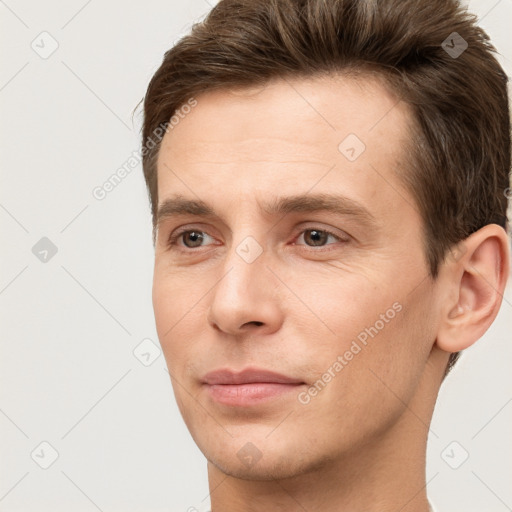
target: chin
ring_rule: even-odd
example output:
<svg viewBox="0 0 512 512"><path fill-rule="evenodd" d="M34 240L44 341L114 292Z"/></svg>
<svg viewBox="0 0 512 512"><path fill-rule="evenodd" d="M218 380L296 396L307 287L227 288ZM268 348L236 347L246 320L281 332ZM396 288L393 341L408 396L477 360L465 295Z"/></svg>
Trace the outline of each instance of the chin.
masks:
<svg viewBox="0 0 512 512"><path fill-rule="evenodd" d="M292 460L275 457L267 457L265 461L263 457L253 465L245 465L237 458L228 458L224 456L214 457L208 456L208 461L219 469L222 473L238 479L256 481L266 481L283 480L307 473L312 469L306 462L303 466L296 460Z"/></svg>
<svg viewBox="0 0 512 512"><path fill-rule="evenodd" d="M244 480L263 481L282 480L313 472L325 466L329 457L322 457L321 453L308 457L309 450L298 440L293 446L276 437L276 440L263 439L252 442L233 438L231 442L198 445L207 460L224 474Z"/></svg>

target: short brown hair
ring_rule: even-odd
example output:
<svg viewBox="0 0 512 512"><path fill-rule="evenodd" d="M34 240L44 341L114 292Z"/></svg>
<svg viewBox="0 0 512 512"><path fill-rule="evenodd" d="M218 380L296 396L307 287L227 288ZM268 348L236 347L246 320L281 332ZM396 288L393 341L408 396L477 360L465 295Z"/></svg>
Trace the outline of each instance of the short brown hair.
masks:
<svg viewBox="0 0 512 512"><path fill-rule="evenodd" d="M407 171L398 174L414 197L423 220L425 254L431 277L436 279L439 266L453 246L487 224L497 224L507 229L507 200L511 159L510 122L506 75L494 55L496 51L485 32L476 24L477 18L465 10L457 0L221 0L203 21L193 25L191 32L165 53L163 62L150 81L144 101L143 141L148 140L155 128L166 123L187 100L207 91L266 84L273 79L292 77L312 77L327 73L350 71L369 72L383 78L396 97L412 107L416 128L410 135L410 156ZM143 155L143 169L151 203L154 241L158 200L156 164L160 142ZM449 367L455 362L458 354L452 354Z"/></svg>

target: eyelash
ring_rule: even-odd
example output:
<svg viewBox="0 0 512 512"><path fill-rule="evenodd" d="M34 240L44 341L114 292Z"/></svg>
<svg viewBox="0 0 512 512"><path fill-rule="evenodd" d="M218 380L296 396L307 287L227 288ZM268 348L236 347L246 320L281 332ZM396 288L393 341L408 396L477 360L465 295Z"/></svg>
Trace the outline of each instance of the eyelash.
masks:
<svg viewBox="0 0 512 512"><path fill-rule="evenodd" d="M170 235L167 244L167 248L172 249L175 247L179 247L178 251L179 250L183 252L191 252L201 248L202 246L195 248L191 248L181 247L176 243L181 236L187 233L194 232L202 234L207 234L207 233L198 229L185 229ZM345 243L349 241L345 239L331 231L327 229L320 229L313 227L309 227L299 232L298 236L299 236L308 231L318 231L324 233L333 237L339 242ZM311 248L315 252L325 252L333 249L325 249L325 246L321 246L317 249L313 246L308 246L304 246Z"/></svg>

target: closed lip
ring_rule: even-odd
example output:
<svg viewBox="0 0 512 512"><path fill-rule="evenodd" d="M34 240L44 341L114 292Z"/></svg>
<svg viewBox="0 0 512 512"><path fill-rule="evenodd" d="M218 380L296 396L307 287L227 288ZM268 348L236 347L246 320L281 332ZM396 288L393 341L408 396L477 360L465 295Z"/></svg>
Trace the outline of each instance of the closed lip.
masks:
<svg viewBox="0 0 512 512"><path fill-rule="evenodd" d="M239 372L226 368L209 371L202 379L202 384L213 385L239 385L253 383L268 383L291 384L305 384L299 379L294 378L271 371L258 368L247 368Z"/></svg>

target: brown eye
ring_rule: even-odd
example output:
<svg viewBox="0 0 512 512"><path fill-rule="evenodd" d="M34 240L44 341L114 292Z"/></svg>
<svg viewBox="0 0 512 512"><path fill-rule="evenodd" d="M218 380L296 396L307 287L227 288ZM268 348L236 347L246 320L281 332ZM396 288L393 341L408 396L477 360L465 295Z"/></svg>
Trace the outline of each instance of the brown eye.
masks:
<svg viewBox="0 0 512 512"><path fill-rule="evenodd" d="M190 249L198 248L202 246L202 244L209 235L206 233L199 230L184 230L173 234L169 237L168 244L169 248L173 248L177 245L179 249L184 250L183 247ZM178 242L181 238L183 240L183 244L179 244Z"/></svg>
<svg viewBox="0 0 512 512"><path fill-rule="evenodd" d="M311 240L311 245L316 246L322 246L327 241L329 236L331 236L327 232L315 229L305 230L304 240L309 244Z"/></svg>
<svg viewBox="0 0 512 512"><path fill-rule="evenodd" d="M342 238L327 230L322 230L312 228L314 229L307 229L303 231L299 239L302 237L304 240L306 245L312 247L321 247L325 246L330 237L334 238L335 240L340 242L344 241ZM332 245L331 243L326 245Z"/></svg>
<svg viewBox="0 0 512 512"><path fill-rule="evenodd" d="M201 245L201 243L204 239L203 233L202 233L198 231L187 231L183 233L182 232L183 237L183 241L185 246L190 248L193 247L197 247ZM186 241L188 239L192 242L190 246Z"/></svg>

